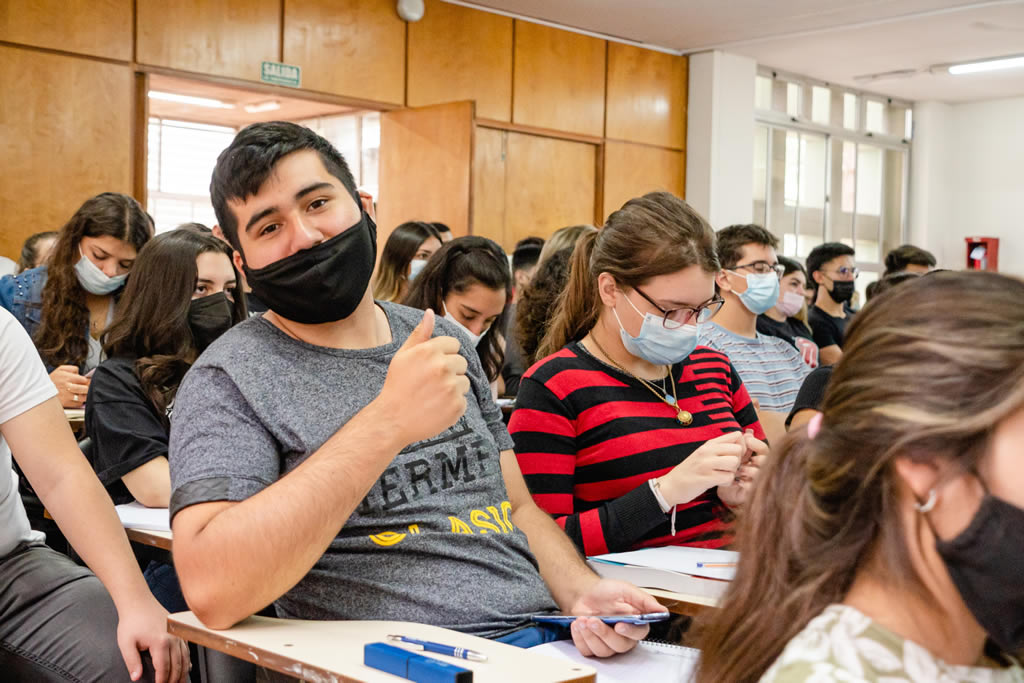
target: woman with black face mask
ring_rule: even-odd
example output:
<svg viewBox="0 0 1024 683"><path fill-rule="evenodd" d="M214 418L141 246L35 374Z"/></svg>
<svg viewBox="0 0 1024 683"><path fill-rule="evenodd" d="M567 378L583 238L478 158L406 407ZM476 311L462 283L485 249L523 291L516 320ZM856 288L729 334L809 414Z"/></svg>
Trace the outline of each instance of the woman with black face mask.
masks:
<svg viewBox="0 0 1024 683"><path fill-rule="evenodd" d="M234 324L246 318L245 300L239 286L240 278L231 261L229 246L211 235L184 227L156 236L140 252L131 277L104 339L104 349L108 357L94 372L85 418L86 432L92 443L85 453L116 505L136 500L147 507L168 507L170 494L170 481L167 457L169 426L174 396L185 373L203 350ZM164 605L170 610L187 608L176 605Z"/></svg>
<svg viewBox="0 0 1024 683"><path fill-rule="evenodd" d="M707 610L696 625L701 658L697 682L922 681L1013 683L1024 681L1024 670L1012 656L1024 648L1024 462L1024 282L993 273L944 273L907 281L869 303L849 325L842 358L835 368L819 414L786 437L767 465L741 519L737 541L741 555L736 575L718 610Z"/></svg>

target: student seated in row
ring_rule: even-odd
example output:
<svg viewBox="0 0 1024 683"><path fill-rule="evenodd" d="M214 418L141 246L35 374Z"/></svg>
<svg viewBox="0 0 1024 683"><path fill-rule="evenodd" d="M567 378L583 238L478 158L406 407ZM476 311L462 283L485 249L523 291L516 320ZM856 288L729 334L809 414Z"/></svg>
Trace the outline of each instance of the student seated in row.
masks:
<svg viewBox="0 0 1024 683"><path fill-rule="evenodd" d="M188 680L188 653L184 643L166 632L167 611L155 601L142 577L110 501L77 446L41 360L25 330L7 310L0 310L0 673L4 680L37 681L107 681L152 680L182 683ZM78 553L95 574L46 546L44 535L31 529L18 492L18 477L12 470L12 453L46 507Z"/></svg>
<svg viewBox="0 0 1024 683"><path fill-rule="evenodd" d="M717 253L722 269L716 276L716 286L724 302L717 316L701 329L700 343L726 354L739 374L749 394L759 405L758 415L769 441L776 441L785 433L785 419L791 409L803 379L810 370L795 347L781 339L759 333L757 329L757 317L777 305L780 289L780 280L783 270L776 257L777 238L761 226L754 225L734 225L717 232Z"/></svg>
<svg viewBox="0 0 1024 683"><path fill-rule="evenodd" d="M85 415L86 432L90 436L92 464L116 505L136 500L147 507L168 507L170 500L170 479L167 459L168 435L175 394L186 371L208 345L234 324L246 318L245 304L228 246L216 237L181 228L154 237L139 254L135 271L122 296L114 319L103 339L108 358L95 371Z"/></svg>
<svg viewBox="0 0 1024 683"><path fill-rule="evenodd" d="M403 301L409 290L409 284L415 280L430 258L442 246L440 235L431 224L417 221L402 223L392 232L385 244L374 280L373 290L375 299L383 301L398 302Z"/></svg>
<svg viewBox="0 0 1024 683"><path fill-rule="evenodd" d="M517 393L521 378L526 369L523 353L515 334L517 306L534 275L537 269L544 240L539 237L527 237L518 242L511 258L513 285L512 295L502 334L505 344L505 357L501 372L503 389L502 395L514 397Z"/></svg>
<svg viewBox="0 0 1024 683"><path fill-rule="evenodd" d="M12 313L29 333L46 365L62 406L66 408L82 409L89 391L89 378L85 376L104 359L99 337L113 317L115 302L140 249L154 234L153 222L136 200L124 194L104 193L87 200L61 229L48 264L19 274L0 279L0 305Z"/></svg>
<svg viewBox="0 0 1024 683"><path fill-rule="evenodd" d="M812 369L818 366L818 347L813 341L813 334L807 322L807 305L806 301L807 279L803 265L794 259L778 256L779 264L783 266L779 297L775 305L757 317L757 331L762 334L781 338L798 349L805 364Z"/></svg>
<svg viewBox="0 0 1024 683"><path fill-rule="evenodd" d="M738 570L719 609L705 611L698 682L745 681L800 683L815 681L979 681L1014 683L1024 680L1024 669L1009 656L1024 649L1024 461L1019 454L1024 432L1024 282L992 273L939 273L898 286L860 312L849 328L842 360L837 364L820 415L790 437L766 467L740 526ZM957 302L957 315L949 315L951 301Z"/></svg>
<svg viewBox="0 0 1024 683"><path fill-rule="evenodd" d="M455 239L441 247L425 268L402 304L423 310L430 309L459 328L465 335L471 348L475 349L495 398L502 393L501 380L505 342L501 334L505 326L512 282L510 269L504 252L498 244L488 238L468 236Z"/></svg>
<svg viewBox="0 0 1024 683"><path fill-rule="evenodd" d="M578 615L658 611L660 603L630 584L599 579L584 563L560 529L530 498L477 354L458 327L434 313L373 300L369 286L376 253L376 227L357 199L354 180L343 158L325 139L296 124L275 121L245 127L218 159L211 185L213 203L223 232L235 248L234 259L270 312L240 323L212 344L189 370L176 395L170 442L171 508L176 567L185 596L201 621L223 629L273 603L279 617L310 619L376 619L424 622L528 646L563 634L531 625L530 615L559 609ZM570 631L583 654L609 655L630 649L649 629L582 617Z"/></svg>
<svg viewBox="0 0 1024 683"><path fill-rule="evenodd" d="M816 287L815 301L808 314L808 320L814 336L813 341L819 346L820 364L829 365L836 363L842 355L845 329L853 314L848 305L854 295L855 281L859 273L855 265L853 248L836 241L816 246L806 258L807 272Z"/></svg>
<svg viewBox="0 0 1024 683"><path fill-rule="evenodd" d="M919 274L925 274L937 267L937 260L931 252L909 244L905 244L890 251L886 256L884 261L885 267L883 278L887 277L893 274L903 272L911 272Z"/></svg>
<svg viewBox="0 0 1024 683"><path fill-rule="evenodd" d="M741 506L767 450L753 404L737 372L724 354L698 345L700 331L723 304L715 292L715 275L719 270L714 233L706 221L680 199L662 191L631 200L611 215L602 230L584 235L574 249L570 277L540 351L545 356L525 374L509 426L520 467L536 503L552 515L586 556L650 546L689 545L718 548L731 542L732 509Z"/></svg>
<svg viewBox="0 0 1024 683"><path fill-rule="evenodd" d="M33 234L23 243L16 274L42 266L46 263L53 249L58 235L57 231L46 231Z"/></svg>

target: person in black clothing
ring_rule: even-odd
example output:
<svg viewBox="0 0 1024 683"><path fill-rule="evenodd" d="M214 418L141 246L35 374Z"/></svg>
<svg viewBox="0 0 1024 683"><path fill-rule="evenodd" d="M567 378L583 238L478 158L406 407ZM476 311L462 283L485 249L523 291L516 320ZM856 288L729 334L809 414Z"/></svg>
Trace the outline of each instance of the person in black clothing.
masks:
<svg viewBox="0 0 1024 683"><path fill-rule="evenodd" d="M541 252L544 242L542 237L527 237L518 242L512 256L513 291L511 303L508 307L504 336L506 344L505 360L502 369L502 377L504 385L504 396L516 397L522 376L526 370L523 353L515 334L515 325L517 305L537 270Z"/></svg>
<svg viewBox="0 0 1024 683"><path fill-rule="evenodd" d="M85 416L86 432L93 444L85 454L116 505L136 500L147 507L168 507L170 495L170 478L167 460L169 421L177 386L198 355L223 332L247 316L239 275L231 262L230 247L213 236L189 229L178 229L157 236L140 251L134 271L103 342L108 359L95 369ZM185 609L172 569L151 563L145 575L158 600L170 611ZM173 580L170 592L166 588L167 572Z"/></svg>
<svg viewBox="0 0 1024 683"><path fill-rule="evenodd" d="M841 358L844 334L852 314L846 307L853 295L856 278L859 272L855 265L853 248L838 242L821 244L812 250L806 260L807 272L817 288L814 306L809 310L808 317L814 340L820 350L820 364L825 365L835 364Z"/></svg>

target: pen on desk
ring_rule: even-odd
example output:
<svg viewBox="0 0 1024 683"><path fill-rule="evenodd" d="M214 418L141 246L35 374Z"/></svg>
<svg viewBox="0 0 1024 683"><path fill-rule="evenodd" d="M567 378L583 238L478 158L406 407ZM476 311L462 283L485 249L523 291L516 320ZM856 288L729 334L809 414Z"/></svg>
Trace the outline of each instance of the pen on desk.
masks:
<svg viewBox="0 0 1024 683"><path fill-rule="evenodd" d="M725 568L736 567L738 564L734 562L730 563L706 563L698 562L697 565L698 568Z"/></svg>
<svg viewBox="0 0 1024 683"><path fill-rule="evenodd" d="M469 660L482 662L487 661L487 656L481 653L469 649L421 640L399 635L388 635L387 640L393 642L399 642L416 646L417 649L435 653Z"/></svg>

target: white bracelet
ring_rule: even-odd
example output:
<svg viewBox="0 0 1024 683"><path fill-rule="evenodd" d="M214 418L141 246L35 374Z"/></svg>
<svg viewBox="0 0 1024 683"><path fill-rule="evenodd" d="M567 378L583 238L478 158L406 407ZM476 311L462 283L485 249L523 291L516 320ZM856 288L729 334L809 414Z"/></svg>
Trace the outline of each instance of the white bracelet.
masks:
<svg viewBox="0 0 1024 683"><path fill-rule="evenodd" d="M667 514L671 511L671 535L676 536L676 514L677 506L674 504L670 505L664 497L660 490L660 481L656 478L652 478L648 482L651 489L662 511Z"/></svg>

